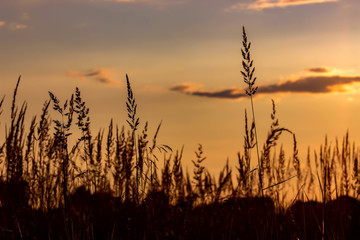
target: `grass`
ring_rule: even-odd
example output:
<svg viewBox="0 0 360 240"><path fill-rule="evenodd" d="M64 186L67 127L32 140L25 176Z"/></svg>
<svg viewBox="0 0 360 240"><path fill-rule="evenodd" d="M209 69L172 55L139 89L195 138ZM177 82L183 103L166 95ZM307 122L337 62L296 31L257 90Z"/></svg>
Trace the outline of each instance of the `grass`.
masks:
<svg viewBox="0 0 360 240"><path fill-rule="evenodd" d="M145 121L142 130L136 114L137 106L128 76L126 76L128 91L127 105L129 130L110 121L106 131L101 130L94 134L91 130L90 112L77 87L71 97L63 103L50 91L50 100L45 101L39 118L33 117L29 127L25 128L24 121L27 103L17 104L17 91L20 86L20 76L17 82L12 99L10 123L0 147L0 239L321 239L360 239L360 200L359 148L351 142L348 132L342 140L330 145L327 139L316 152L309 149L306 161L299 160L295 133L281 126L276 115L276 106L273 100L270 129L263 145L259 146L256 134L255 116L252 96L256 93L253 62L250 57L250 46L244 28L243 43L244 70L243 75L248 86L247 92L251 99L252 117L250 123L245 110L245 129L243 150L239 152L236 167L231 167L228 161L217 176L210 174L206 167L206 154L200 144L196 150L193 161L193 172L184 171L182 164L182 150L174 150L167 145L157 143L161 122L151 139L148 135L148 125ZM276 147L283 132L293 137L293 152L287 155L282 147ZM258 167L251 169L251 151L256 147ZM69 146L69 138L80 135L73 145ZM295 193L289 202L287 194L290 190ZM50 105L53 109L51 115L58 117L50 121ZM159 170L158 161L164 161L163 167ZM306 162L306 166L300 166L300 162Z"/></svg>
<svg viewBox="0 0 360 240"><path fill-rule="evenodd" d="M244 81L248 86L246 90L246 94L250 96L253 121L255 140L256 151L258 163L259 188L261 191L261 196L264 197L263 186L263 180L262 176L263 172L263 168L262 166L263 158L261 162L260 160L258 146L258 141L255 120L255 114L253 101L253 97L257 91L258 87L255 87L256 76L255 78L254 76L255 68L253 65L253 61L250 56L250 52L251 42L248 42L247 35L245 29L245 27L243 27L243 49L241 49L241 51L243 59L242 64L244 71L241 71L242 75L243 75Z"/></svg>

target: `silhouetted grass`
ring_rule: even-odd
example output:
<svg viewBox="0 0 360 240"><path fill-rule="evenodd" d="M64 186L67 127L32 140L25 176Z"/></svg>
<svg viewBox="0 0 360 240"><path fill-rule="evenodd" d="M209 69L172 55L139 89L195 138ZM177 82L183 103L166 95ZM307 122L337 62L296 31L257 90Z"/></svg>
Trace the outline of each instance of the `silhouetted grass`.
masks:
<svg viewBox="0 0 360 240"><path fill-rule="evenodd" d="M245 130L243 150L238 153L237 165L234 172L228 161L216 177L206 169L206 155L201 144L195 152L193 174L183 170L182 161L182 150L173 150L168 145L156 143L161 124L157 128L155 135L149 139L147 122L141 130L136 113L137 107L129 79L126 75L128 90L127 106L129 130L110 121L106 131L100 130L93 135L91 129L90 112L77 87L69 99L61 103L51 91L49 100L45 101L39 118L33 117L28 130L24 125L27 103L18 106L16 99L20 81L19 77L13 94L9 127L5 129L5 139L0 144L0 239L321 239L360 239L360 200L359 148L351 143L347 132L341 143L337 140L335 145L331 146L326 139L318 151L311 152L309 147L305 168L301 166L294 132L279 125L274 100L270 129L256 161L259 165L252 169L251 151L257 144L254 117L250 125L245 111ZM250 43L244 40L245 76L248 80L250 97L255 93L252 65L249 55ZM274 150L283 132L293 135L293 150L289 159L281 145L279 153ZM69 140L75 132L81 136L69 147ZM53 116L59 116L50 121L49 106L53 107ZM158 168L158 161L164 161L163 168ZM292 189L294 197L287 195Z"/></svg>

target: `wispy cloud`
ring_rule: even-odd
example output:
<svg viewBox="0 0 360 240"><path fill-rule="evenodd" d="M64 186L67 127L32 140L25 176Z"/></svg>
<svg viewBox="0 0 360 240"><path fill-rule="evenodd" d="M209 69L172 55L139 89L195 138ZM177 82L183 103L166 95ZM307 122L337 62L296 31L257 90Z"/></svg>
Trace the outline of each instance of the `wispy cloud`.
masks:
<svg viewBox="0 0 360 240"><path fill-rule="evenodd" d="M134 2L137 0L111 0L114 2Z"/></svg>
<svg viewBox="0 0 360 240"><path fill-rule="evenodd" d="M78 2L91 3L104 3L108 2L129 3L144 3L156 5L170 5L179 4L190 1L188 0L75 0L77 1L71 0L62 0L62 2L75 2L80 3ZM9 3L14 4L22 6L34 5L50 3L52 2L48 0L1 0L7 3Z"/></svg>
<svg viewBox="0 0 360 240"><path fill-rule="evenodd" d="M16 0L19 2L29 4L34 4L44 2L47 0Z"/></svg>
<svg viewBox="0 0 360 240"><path fill-rule="evenodd" d="M11 22L13 23L8 24L8 28L13 31L22 30L22 29L26 29L28 26L24 24L20 24L15 22Z"/></svg>
<svg viewBox="0 0 360 240"><path fill-rule="evenodd" d="M68 76L76 78L83 81L89 80L89 79L100 83L109 85L118 86L120 85L120 82L114 77L114 73L111 69L105 68L99 68L95 69L92 69L88 71L84 72L77 71L75 70L71 70L66 73Z"/></svg>
<svg viewBox="0 0 360 240"><path fill-rule="evenodd" d="M152 5L162 9L165 7L184 4L185 3L189 1L187 0L103 0L106 1L110 2L127 3L139 3L143 4Z"/></svg>
<svg viewBox="0 0 360 240"><path fill-rule="evenodd" d="M26 21L31 19L30 14L27 12L23 12L20 17L21 20Z"/></svg>
<svg viewBox="0 0 360 240"><path fill-rule="evenodd" d="M75 28L80 29L84 29L89 27L89 24L86 22L82 22L75 24Z"/></svg>
<svg viewBox="0 0 360 240"><path fill-rule="evenodd" d="M337 92L345 92L349 90L344 87L356 83L360 83L360 76L340 76L314 76L302 77L295 80L289 80L276 84L259 86L257 94L287 93L306 93L315 94ZM196 90L192 84L180 84L170 88L170 90L179 92L195 96L200 96L213 98L230 99L238 99L242 98L246 96L244 89L238 88L231 88L212 91L207 91L196 88Z"/></svg>
<svg viewBox="0 0 360 240"><path fill-rule="evenodd" d="M233 5L225 10L229 12L238 11L246 9L255 10L260 10L270 8L283 8L291 6L295 6L311 4L327 3L332 2L338 2L338 0L255 0L255 2L251 3L238 3Z"/></svg>

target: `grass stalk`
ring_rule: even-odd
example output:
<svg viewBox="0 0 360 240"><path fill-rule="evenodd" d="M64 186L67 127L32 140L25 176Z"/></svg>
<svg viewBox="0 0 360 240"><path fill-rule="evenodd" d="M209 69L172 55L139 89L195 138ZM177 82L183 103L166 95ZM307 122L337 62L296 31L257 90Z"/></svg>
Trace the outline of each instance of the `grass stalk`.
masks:
<svg viewBox="0 0 360 240"><path fill-rule="evenodd" d="M244 82L249 86L246 90L246 94L250 96L251 105L253 121L255 125L254 128L255 133L255 137L256 143L255 141L258 164L258 173L261 192L261 196L264 197L263 187L262 176L262 171L258 147L258 140L256 126L255 114L253 100L253 96L256 92L258 88L254 86L257 77L253 77L254 71L255 71L255 67L253 67L253 60L251 60L250 53L251 42L248 43L246 34L245 27L243 27L243 49L241 49L243 59L242 63L244 71L241 71L242 74L244 78Z"/></svg>
<svg viewBox="0 0 360 240"><path fill-rule="evenodd" d="M130 83L127 73L126 75L127 85L128 95L126 104L128 113L128 116L129 120L127 120L127 122L131 128L132 130L132 135L134 147L136 164L135 162L136 178L136 193L137 203L139 200L139 172L138 157L138 153L136 137L136 131L139 124L139 119L136 115L137 105L135 102L135 97L133 96L133 92Z"/></svg>

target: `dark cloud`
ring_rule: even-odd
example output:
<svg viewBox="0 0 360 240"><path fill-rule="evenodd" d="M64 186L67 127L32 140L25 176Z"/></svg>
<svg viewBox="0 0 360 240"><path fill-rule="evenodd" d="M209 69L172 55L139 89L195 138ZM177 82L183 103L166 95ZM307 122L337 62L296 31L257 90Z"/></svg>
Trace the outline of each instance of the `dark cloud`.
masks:
<svg viewBox="0 0 360 240"><path fill-rule="evenodd" d="M327 93L335 91L340 91L341 87L341 86L354 83L356 82L360 82L360 76L349 77L345 76L309 76L311 77L306 77L293 81L287 81L282 83L271 85L263 86L259 87L259 93L270 93L285 92L308 93ZM340 88L334 89L335 86L339 86Z"/></svg>
<svg viewBox="0 0 360 240"><path fill-rule="evenodd" d="M99 75L100 74L100 70L91 70L88 72L83 74L84 76L89 77L95 77Z"/></svg>
<svg viewBox="0 0 360 240"><path fill-rule="evenodd" d="M189 89L191 87L187 84L182 84L175 86L169 89L172 91L184 92L186 93Z"/></svg>
<svg viewBox="0 0 360 240"><path fill-rule="evenodd" d="M311 68L307 69L308 72L317 73L326 73L330 72L330 69L323 67L313 67L315 68Z"/></svg>
<svg viewBox="0 0 360 240"><path fill-rule="evenodd" d="M190 93L192 94L190 95L207 97L216 98L235 99L243 97L247 96L246 95L242 89L224 89L226 90L214 91L197 91Z"/></svg>
<svg viewBox="0 0 360 240"><path fill-rule="evenodd" d="M195 90L191 90L198 88L199 85L187 83L183 83L170 88L171 91L175 91L191 95L198 96L214 98L233 99L241 98L242 97L246 96L243 90L234 88L230 89L226 89L217 91L211 91Z"/></svg>
<svg viewBox="0 0 360 240"><path fill-rule="evenodd" d="M305 77L292 81L288 81L276 84L270 85L259 86L257 93L258 94L285 93L309 93L316 94L321 93L340 92L347 91L341 87L348 85L353 83L360 82L360 76L355 76L351 77L345 76L311 76L309 77ZM244 89L240 89L233 88L214 91L192 90L192 85L188 84L181 84L171 88L170 90L185 93L190 95L208 97L214 98L231 99L238 99L246 96Z"/></svg>

